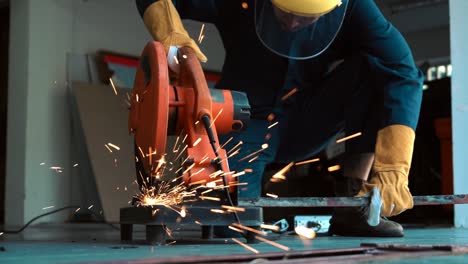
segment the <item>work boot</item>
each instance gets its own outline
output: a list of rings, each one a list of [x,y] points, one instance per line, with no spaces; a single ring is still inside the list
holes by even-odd
[[[377,237],[404,237],[403,227],[396,222],[392,221],[380,216],[380,223],[376,226],[370,226],[367,221],[369,212],[367,207],[344,207],[342,208],[335,208],[334,212],[330,221],[329,234],[333,235],[346,236]],[[344,177],[337,177],[335,184],[335,192],[337,196],[352,197],[356,195],[359,191],[363,182],[362,180]]]

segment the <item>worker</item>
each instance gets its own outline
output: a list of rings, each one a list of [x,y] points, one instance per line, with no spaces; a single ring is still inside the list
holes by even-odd
[[[230,168],[239,171],[250,168],[254,171],[243,176],[240,181],[249,183],[245,188],[240,188],[239,197],[259,197],[261,193],[261,179],[266,165],[275,161],[287,162],[304,160],[314,156],[336,140],[338,133],[350,135],[361,132],[361,136],[344,142],[346,151],[339,157],[341,169],[336,181],[335,191],[337,196],[362,196],[375,187],[379,188],[383,200],[382,215],[378,226],[370,226],[366,221],[368,213],[365,208],[336,208],[330,222],[330,234],[347,236],[402,237],[404,233],[401,225],[386,218],[400,213],[413,207],[413,199],[408,187],[408,177],[422,96],[423,75],[415,65],[410,49],[399,31],[388,22],[372,0],[136,0],[138,9],[150,34],[168,50],[169,46],[187,46],[193,48],[201,62],[208,59],[183,27],[181,19],[191,19],[214,24],[220,33],[226,54],[220,80],[216,88],[239,90],[246,92],[252,108],[252,119],[244,131],[232,134],[231,147],[242,140],[241,153],[229,160]],[[249,160],[241,159],[249,154],[262,148],[258,155]]]

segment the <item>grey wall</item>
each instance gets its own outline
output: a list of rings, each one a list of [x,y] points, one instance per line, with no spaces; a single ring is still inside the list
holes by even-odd
[[[69,173],[70,168],[69,151],[69,116],[68,105],[65,89],[65,63],[66,53],[71,50],[72,40],[71,36],[72,14],[71,1],[53,0],[20,0],[11,2],[11,27],[9,88],[8,115],[8,125],[6,197],[6,224],[22,224],[26,220],[44,212],[42,208],[50,206],[59,207],[70,203],[69,191],[71,187]],[[63,173],[59,173],[48,168],[51,166],[60,166],[64,168]],[[52,218],[61,217],[56,215]],[[41,166],[43,162],[47,163]]]

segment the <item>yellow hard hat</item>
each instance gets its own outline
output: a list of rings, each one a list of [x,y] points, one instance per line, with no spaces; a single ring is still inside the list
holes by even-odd
[[[334,9],[342,4],[342,0],[271,0],[274,5],[278,8],[285,12],[295,14],[293,15],[309,17],[318,16],[324,15],[330,12]]]

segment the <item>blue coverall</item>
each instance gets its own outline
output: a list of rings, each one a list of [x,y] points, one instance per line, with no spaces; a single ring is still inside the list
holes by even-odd
[[[285,59],[267,50],[257,38],[254,22],[254,8],[243,9],[242,3],[246,1],[249,7],[254,7],[254,0],[173,0],[182,19],[191,19],[214,24],[220,32],[226,53],[221,79],[216,87],[246,92],[252,108],[252,119],[245,131],[221,137],[221,142],[234,137],[227,149],[243,140],[241,153],[230,159],[230,168],[238,171],[252,167],[253,172],[241,177],[240,181],[249,184],[240,190],[239,197],[259,197],[261,193],[261,179],[266,165],[274,161],[295,161],[311,157],[324,149],[336,133],[343,130],[348,134],[362,132],[363,136],[346,143],[347,153],[373,152],[378,130],[388,125],[401,124],[416,129],[422,97],[423,74],[415,65],[410,49],[399,31],[389,23],[372,0],[349,0],[342,28],[329,48],[319,56],[305,61]],[[240,160],[251,152],[259,150],[265,142],[270,146],[260,153],[255,161]],[[136,0],[141,16],[148,6],[158,0]],[[293,88],[299,89],[294,95],[285,100],[280,99]],[[273,112],[276,118],[267,122],[267,116]],[[278,125],[268,129],[277,120]],[[269,139],[264,138],[269,133]]]

